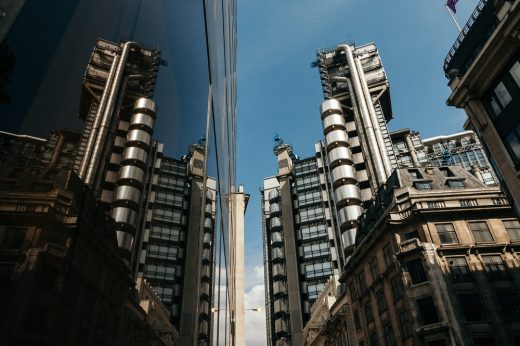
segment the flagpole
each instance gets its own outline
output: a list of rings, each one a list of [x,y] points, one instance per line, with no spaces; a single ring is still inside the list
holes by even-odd
[[[445,6],[451,17],[453,21],[459,32],[460,33],[462,33],[462,31],[453,13],[450,8],[449,8],[447,4]]]

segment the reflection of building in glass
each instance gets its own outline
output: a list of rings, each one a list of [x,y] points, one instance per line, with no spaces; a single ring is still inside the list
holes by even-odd
[[[0,130],[29,135],[1,134],[0,175],[16,168],[29,167],[41,157],[55,163],[55,167],[73,169],[90,187],[106,213],[114,219],[119,251],[133,272],[141,277],[151,260],[137,251],[148,244],[156,204],[153,198],[157,192],[168,193],[157,185],[161,172],[161,161],[173,157],[181,157],[189,146],[203,135],[206,139],[201,149],[183,162],[186,171],[185,184],[191,192],[182,196],[189,205],[184,211],[192,220],[197,213],[189,199],[201,192],[199,207],[201,213],[193,223],[186,220],[186,231],[201,227],[200,243],[196,247],[198,255],[183,253],[182,265],[201,275],[184,276],[185,269],[176,272],[181,280],[188,279],[199,288],[188,289],[189,294],[173,293],[172,302],[184,307],[191,304],[193,312],[184,326],[181,318],[176,320],[182,344],[190,344],[200,337],[208,340],[212,326],[207,322],[211,303],[198,291],[202,285],[212,287],[215,262],[232,266],[227,249],[229,215],[227,197],[235,188],[236,5],[234,0],[223,1],[187,2],[124,0],[105,1],[97,0],[57,0],[51,6],[41,1],[27,0],[2,4],[2,20],[0,24],[0,103],[0,114],[3,120]],[[213,191],[212,202],[213,238],[210,264],[203,264],[202,248],[208,244],[203,241],[203,219],[206,202],[203,191],[208,188]],[[61,140],[60,134],[45,140],[39,138],[58,128],[74,129]],[[58,156],[52,156],[49,147],[74,145],[74,150],[57,150]],[[230,307],[227,297],[233,294],[222,279],[227,294],[220,308]],[[207,272],[209,267],[210,283],[194,282]],[[228,315],[220,318],[229,334],[231,319]],[[21,152],[20,164],[12,161],[11,152]],[[183,240],[177,253],[188,251],[189,242]],[[162,252],[157,246],[167,246],[152,241],[152,253]],[[166,298],[171,287],[162,286],[168,290],[160,292]],[[156,104],[160,106],[160,116],[156,117]],[[84,66],[89,55],[90,60],[86,73]],[[211,297],[211,288],[204,287],[205,292]],[[175,302],[176,299],[187,299],[188,303]],[[216,182],[207,176],[219,177]],[[80,96],[79,84],[83,86]]]
[[[466,127],[476,132],[485,148],[491,154],[491,162],[506,192],[520,215],[520,179],[518,174],[520,167],[520,118],[517,113],[520,108],[520,72],[519,43],[515,29],[520,21],[519,1],[501,1],[497,2],[481,0],[445,59],[444,68],[452,93],[447,101],[448,105],[463,108],[469,117]]]

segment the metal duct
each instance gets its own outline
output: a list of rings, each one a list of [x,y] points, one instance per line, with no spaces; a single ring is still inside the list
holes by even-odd
[[[126,261],[130,261],[135,233],[139,222],[138,217],[141,205],[148,155],[151,149],[151,134],[153,130],[156,109],[155,104],[152,100],[144,99],[138,99],[133,110],[133,115],[131,119],[121,165],[117,187],[113,204],[112,216],[114,217],[117,229],[118,244],[121,254]],[[149,117],[146,123],[141,122],[143,113]]]
[[[100,121],[97,131],[96,140],[93,146],[92,151],[85,174],[85,183],[91,186],[95,181],[96,175],[99,174],[98,170],[102,159],[103,153],[105,147],[110,126],[114,114],[114,110],[119,92],[120,91],[126,64],[128,56],[132,47],[137,44],[134,42],[126,42],[123,47],[114,75],[112,84],[110,87],[110,92],[106,101],[106,106],[103,110],[103,115]]]
[[[386,179],[385,167],[379,151],[379,146],[371,119],[366,100],[364,96],[359,74],[356,65],[353,55],[352,48],[348,45],[340,45],[337,50],[344,50],[346,55],[354,91],[354,96],[358,104],[368,143],[368,150],[371,150],[371,157],[374,163],[375,173],[377,177],[378,183],[384,183]],[[375,149],[376,153],[373,153]]]
[[[356,67],[358,71],[358,74],[361,84],[362,91],[365,97],[365,101],[368,107],[369,114],[373,127],[374,132],[378,145],[379,153],[381,156],[383,164],[385,171],[385,181],[390,175],[392,171],[392,167],[387,154],[386,153],[386,147],[379,123],[370,93],[361,62],[359,58],[355,58]]]
[[[88,139],[83,156],[78,169],[78,176],[84,180],[89,165],[92,152],[98,132],[99,128],[110,92],[115,74],[116,69],[118,65],[119,60],[119,56],[116,55],[113,60],[101,99],[95,116],[94,121],[91,132]]]
[[[333,98],[322,102],[320,109],[326,140],[327,155],[331,169],[331,176],[334,193],[334,198],[339,220],[339,224],[342,235],[342,240],[355,239],[357,223],[357,219],[362,213],[362,203],[360,191],[357,182],[356,172],[349,145],[341,103]],[[343,249],[347,252],[351,252],[354,243],[350,241],[342,241]]]

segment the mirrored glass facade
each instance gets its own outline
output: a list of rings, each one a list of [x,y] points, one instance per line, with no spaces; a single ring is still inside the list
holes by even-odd
[[[180,258],[196,257],[195,266],[209,260],[210,291],[225,292],[209,302],[205,299],[194,305],[196,311],[207,311],[204,318],[194,318],[189,327],[183,326],[179,312],[166,311],[169,317],[175,316],[182,344],[198,339],[208,343],[214,329],[228,330],[216,337],[223,340],[229,337],[231,317],[226,313],[219,314],[218,323],[199,323],[205,319],[212,320],[212,305],[226,311],[229,295],[225,274],[230,265],[228,246],[228,194],[235,189],[236,19],[236,4],[234,0],[187,1],[99,0],[57,0],[49,3],[37,0],[6,1],[4,19],[0,24],[0,148],[0,173],[2,177],[22,175],[32,167],[72,170],[93,192],[94,200],[116,224],[112,229],[116,249],[133,274],[168,283],[154,288],[167,309],[181,290],[169,284],[170,279],[192,272]],[[207,242],[201,237],[199,246],[194,246],[195,255],[187,253],[189,248],[164,246],[183,242],[183,232],[194,231],[188,227],[176,233],[173,223],[183,225],[183,214],[174,221],[174,211],[185,208],[184,202],[193,195],[184,193],[187,186],[193,189],[192,177],[200,173],[201,191],[212,190],[212,225],[215,239]],[[181,163],[184,174],[182,191],[178,189],[177,181],[168,179],[167,161]],[[199,144],[201,160],[190,160],[190,145]],[[135,102],[143,98],[153,101],[154,109],[138,108]],[[96,118],[106,113],[109,119],[108,125],[96,125]],[[104,105],[103,94],[115,84],[113,96],[107,91],[107,101]],[[149,244],[148,256],[140,253],[142,244]],[[204,234],[204,211],[197,223]],[[0,190],[8,194],[12,188],[6,182]],[[126,58],[124,48],[128,42],[133,42]],[[208,244],[211,248],[209,259],[203,254]],[[163,209],[149,210],[152,205],[163,205]],[[100,141],[88,142],[95,134]],[[117,66],[121,66],[121,75],[117,78]],[[0,241],[6,236],[1,228]],[[6,279],[15,278],[7,272]],[[23,252],[32,249],[24,245]],[[162,265],[171,262],[174,266]]]

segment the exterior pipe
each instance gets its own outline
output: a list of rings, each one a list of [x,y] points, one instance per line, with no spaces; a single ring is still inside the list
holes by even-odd
[[[119,91],[123,77],[125,66],[130,50],[137,43],[129,41],[125,43],[115,73],[113,82],[107,102],[99,128],[90,161],[85,176],[85,183],[91,185],[94,183],[96,174],[99,166],[108,131],[110,126],[112,114],[115,106],[118,91]]]
[[[420,163],[417,155],[416,150],[410,137],[410,135],[406,135],[405,138],[405,140],[409,149],[414,167],[420,167]]]
[[[391,175],[392,169],[388,156],[386,153],[386,148],[384,140],[379,124],[376,114],[372,99],[370,94],[368,86],[363,70],[361,62],[358,58],[355,58],[356,67],[357,67],[363,93],[364,93],[365,99],[368,106],[368,113],[371,119],[375,136],[378,143],[379,150],[382,160],[385,171],[385,179]]]
[[[378,147],[378,143],[375,134],[370,117],[366,103],[364,98],[360,81],[353,55],[352,48],[348,45],[339,45],[337,50],[344,50],[346,55],[351,74],[355,96],[357,98],[366,134],[367,140],[369,145],[369,149],[373,150]],[[375,174],[379,183],[383,183],[386,179],[385,169],[380,155],[370,155],[373,157],[374,161]]]
[[[77,173],[80,178],[85,179],[87,168],[90,162],[91,152],[96,139],[103,114],[109,96],[113,81],[115,73],[119,60],[119,56],[116,55],[113,60],[101,99],[96,114],[89,138],[88,139],[82,159]]]

